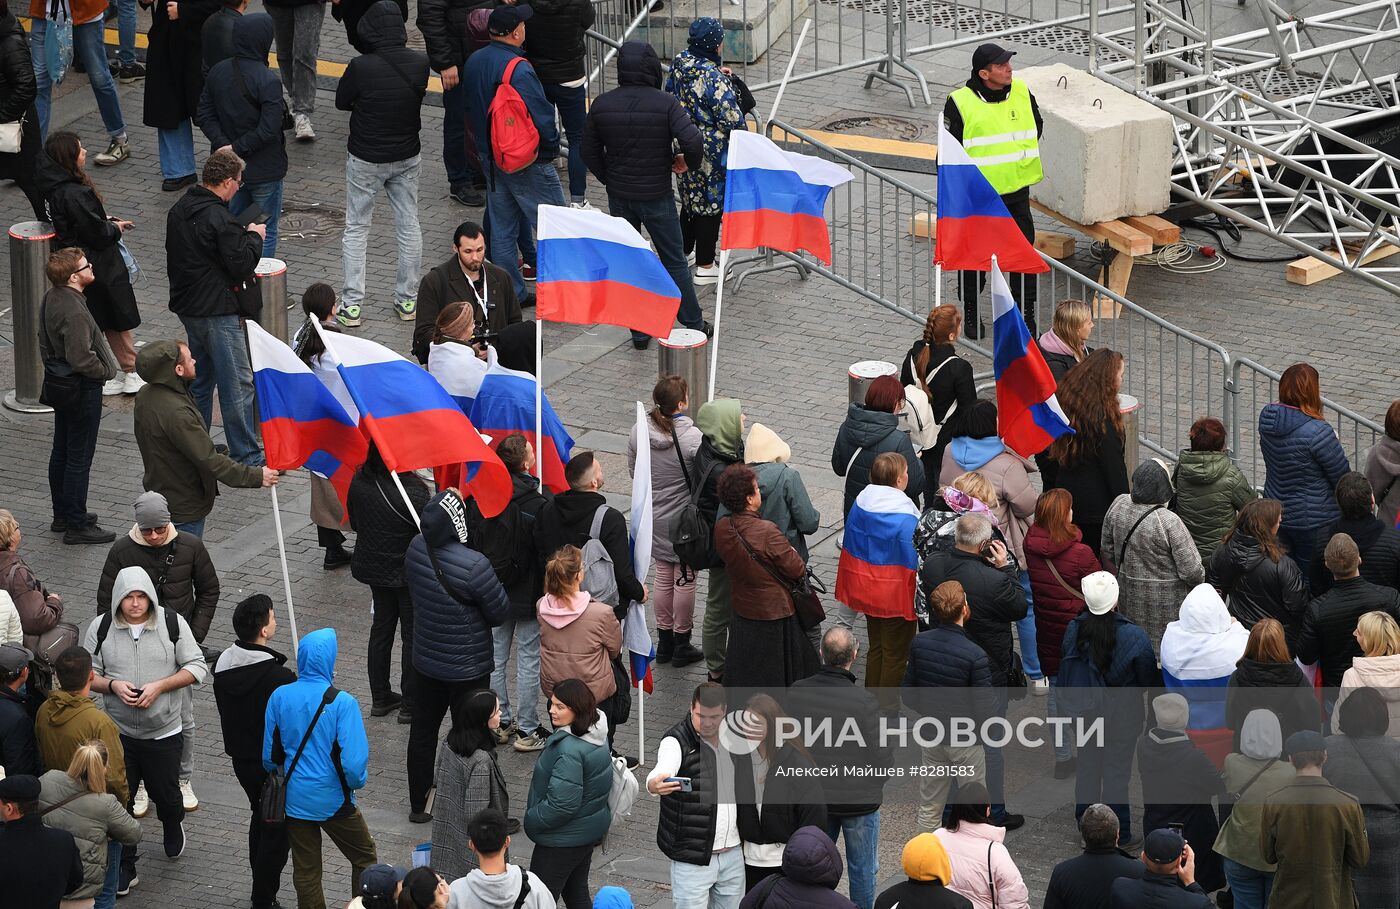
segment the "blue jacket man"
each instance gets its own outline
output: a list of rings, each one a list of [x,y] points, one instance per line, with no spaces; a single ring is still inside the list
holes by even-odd
[[[504,28],[513,19],[523,41],[525,23],[533,13],[529,5],[502,6],[492,13],[488,27],[492,37],[491,42],[471,55],[466,62],[464,80],[467,90],[467,106],[468,124],[480,155],[489,158],[491,149],[489,109],[507,66],[512,59],[524,56],[522,48],[511,43],[511,31],[497,35],[497,28]],[[523,60],[512,73],[511,84],[527,105],[540,138],[537,162],[548,162],[558,155],[559,139],[554,108],[545,95],[541,81],[528,60]]]
[[[332,691],[337,645],[335,629],[314,630],[302,639],[298,652],[298,680],[275,689],[269,700],[265,716],[262,762],[268,772],[278,768],[286,775],[297,749],[314,720],[314,726],[299,760],[286,781],[286,825],[293,863],[293,879],[299,906],[325,906],[322,884],[321,830],[326,830],[352,866],[352,892],[359,893],[362,870],[379,861],[375,845],[364,818],[355,803],[353,792],[366,784],[369,747],[358,700],[345,691]]]

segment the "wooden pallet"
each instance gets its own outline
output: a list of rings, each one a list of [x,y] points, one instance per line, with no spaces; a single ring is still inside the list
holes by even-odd
[[[1037,231],[1034,244],[1036,249],[1057,260],[1063,260],[1072,257],[1076,250],[1076,240],[1068,234],[1048,231]],[[934,239],[936,231],[936,215],[932,212],[918,212],[910,218],[907,230],[909,236],[925,239]]]
[[[1286,271],[1286,281],[1295,285],[1309,286],[1342,274],[1342,270],[1330,263],[1316,257],[1309,256],[1296,260],[1288,265]],[[1400,253],[1400,248],[1390,244],[1382,244],[1361,258],[1360,262],[1364,265],[1390,257]],[[1349,255],[1354,256],[1359,248],[1348,245]]]
[[[1032,207],[1093,239],[1106,243],[1115,252],[1104,273],[1100,275],[1100,282],[1120,296],[1126,297],[1135,257],[1150,253],[1155,246],[1180,242],[1180,227],[1156,215],[1134,216],[1091,224],[1082,224],[1032,199]],[[1122,307],[1112,298],[1097,295],[1090,303],[1095,319],[1116,319]]]

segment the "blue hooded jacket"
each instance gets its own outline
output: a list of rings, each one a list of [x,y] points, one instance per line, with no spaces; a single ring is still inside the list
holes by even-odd
[[[369,746],[359,704],[351,694],[341,690],[323,712],[292,775],[287,782],[286,816],[313,821],[327,820],[348,801],[354,802],[352,791],[366,785]],[[285,772],[333,677],[337,646],[336,630],[326,628],[311,632],[302,638],[298,651],[298,680],[275,690],[267,705],[262,756],[264,768],[270,771],[279,764],[273,758],[275,737],[280,738],[283,755],[281,766]]]
[[[1258,438],[1266,466],[1264,497],[1279,499],[1283,504],[1282,526],[1291,529],[1309,529],[1325,526],[1341,517],[1335,498],[1336,483],[1350,470],[1347,458],[1335,432],[1327,422],[1310,416],[1297,408],[1272,402],[1261,410],[1258,426]]]
[[[1007,449],[999,437],[973,438],[965,435],[952,439],[949,447],[957,464],[965,471],[977,471]]]

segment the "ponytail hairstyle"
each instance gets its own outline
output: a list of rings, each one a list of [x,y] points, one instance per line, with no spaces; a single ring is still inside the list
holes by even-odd
[[[931,310],[927,318],[922,337],[925,346],[920,352],[916,361],[916,379],[921,387],[927,392],[925,381],[932,349],[939,345],[946,345],[948,336],[961,329],[963,317],[960,311],[952,305],[944,304]]]
[[[650,415],[651,422],[663,432],[669,435],[674,429],[673,417],[678,411],[680,402],[688,400],[689,394],[688,383],[684,377],[677,375],[667,375],[660,378],[654,387],[652,397],[655,405]],[[646,440],[638,439],[638,445],[642,444]]]
[[[334,310],[336,299],[335,291],[330,285],[319,282],[311,285],[303,292],[301,300],[303,310],[306,314],[308,323],[313,320],[324,324]],[[299,342],[295,353],[309,366],[313,360],[325,354],[326,348],[320,335],[309,323],[299,334]]]
[[[435,321],[432,342],[441,344],[451,341],[461,341],[463,335],[470,337],[475,327],[475,316],[472,306],[465,302],[454,302],[445,307],[440,313]]]
[[[583,554],[579,548],[571,545],[566,545],[557,550],[546,564],[544,587],[545,592],[556,597],[564,596],[575,579],[583,570]]]
[[[73,781],[85,785],[91,793],[102,794],[107,792],[106,779],[108,764],[108,750],[104,742],[96,738],[80,744],[76,749],[66,772]]]

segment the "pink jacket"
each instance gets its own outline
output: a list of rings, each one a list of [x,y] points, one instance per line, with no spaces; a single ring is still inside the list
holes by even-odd
[[[991,886],[996,883],[996,909],[1029,909],[1028,891],[1021,874],[1003,843],[1006,830],[993,825],[961,822],[955,830],[941,828],[935,831],[951,859],[953,874],[949,888],[969,899],[976,909],[989,909],[993,906]]]
[[[568,600],[547,594],[537,602],[537,611],[540,627],[540,685],[546,699],[551,695],[555,685],[568,678],[577,678],[584,682],[599,701],[617,692],[610,659],[621,654],[621,627],[610,606],[591,599],[587,591],[581,591]]]

